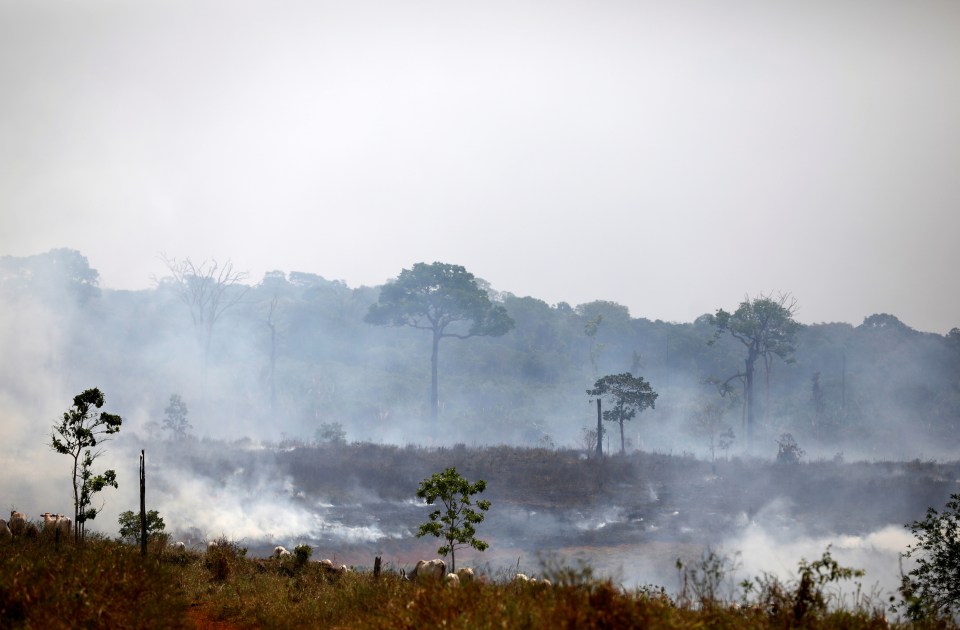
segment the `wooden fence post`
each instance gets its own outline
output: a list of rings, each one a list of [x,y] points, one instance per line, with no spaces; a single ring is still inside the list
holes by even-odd
[[[140,526],[141,534],[140,538],[141,556],[145,557],[147,553],[147,521],[145,505],[145,452],[142,448],[140,459]]]

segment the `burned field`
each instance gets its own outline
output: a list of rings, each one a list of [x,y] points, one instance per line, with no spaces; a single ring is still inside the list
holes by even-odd
[[[796,464],[734,458],[711,464],[690,456],[640,452],[596,460],[578,451],[497,447],[418,448],[367,444],[284,445],[265,448],[243,443],[217,444],[194,442],[162,454],[156,483],[160,493],[172,497],[178,488],[165,480],[172,469],[182,477],[207,478],[214,493],[228,494],[247,484],[256,488],[235,508],[244,515],[246,525],[232,532],[226,520],[212,526],[167,519],[173,534],[195,541],[222,535],[241,541],[253,555],[267,555],[275,544],[307,543],[349,565],[369,566],[377,555],[399,566],[435,555],[436,541],[413,536],[431,509],[415,500],[416,484],[434,472],[453,465],[465,478],[487,480],[486,498],[494,503],[478,534],[491,545],[487,553],[469,555],[470,563],[495,569],[518,563],[533,570],[547,558],[566,563],[583,561],[628,581],[642,579],[634,569],[638,564],[655,577],[668,574],[673,561],[736,538],[759,523],[769,535],[787,542],[802,538],[856,537],[921,519],[928,507],[942,505],[958,485],[960,467],[957,463],[816,461]],[[263,523],[264,503],[274,506],[265,511],[293,523]],[[216,511],[217,497],[208,503]]]

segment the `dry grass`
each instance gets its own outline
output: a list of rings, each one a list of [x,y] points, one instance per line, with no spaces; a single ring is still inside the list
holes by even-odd
[[[223,540],[211,551],[182,551],[155,545],[144,560],[136,548],[94,538],[80,548],[38,540],[17,540],[0,548],[0,628],[192,628],[359,628],[363,629],[452,628],[844,628],[956,628],[945,620],[919,625],[888,623],[879,607],[861,606],[854,610],[811,607],[798,617],[796,602],[801,590],[792,584],[768,584],[767,596],[748,605],[701,598],[672,599],[655,587],[628,591],[593,575],[589,568],[574,569],[558,566],[544,570],[554,585],[516,583],[494,578],[453,587],[427,582],[410,583],[389,570],[378,578],[366,572],[335,573],[301,555],[277,559],[250,559],[239,545]]]
[[[181,590],[175,587],[175,571],[154,554],[143,561],[138,549],[88,535],[87,543],[79,547],[66,543],[57,545],[50,539],[17,538],[0,546],[0,628],[185,628],[183,617],[185,601]]]

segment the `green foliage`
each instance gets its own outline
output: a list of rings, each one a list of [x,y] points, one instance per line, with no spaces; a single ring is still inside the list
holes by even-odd
[[[341,423],[337,422],[331,423],[322,423],[315,433],[315,440],[318,442],[327,442],[337,444],[344,444],[346,441],[346,433]]]
[[[294,547],[293,556],[297,565],[302,566],[308,562],[312,554],[313,550],[311,546],[305,544],[301,544]]]
[[[377,303],[371,306],[365,319],[369,323],[381,325],[404,326],[433,331],[436,335],[462,338],[473,336],[500,336],[510,331],[514,324],[503,306],[493,304],[475,277],[461,266],[436,262],[432,264],[418,263],[411,268],[402,270],[397,279],[383,286]],[[469,323],[469,329],[447,332],[448,327],[459,323]]]
[[[99,475],[94,474],[92,468],[94,461],[102,451],[91,450],[120,430],[122,420],[120,416],[102,412],[98,416],[95,411],[104,405],[104,394],[98,389],[93,387],[75,396],[73,406],[63,414],[62,422],[54,425],[51,437],[51,448],[57,452],[73,458],[72,481],[75,511],[74,516],[75,537],[80,541],[85,533],[85,522],[95,518],[99,510],[92,507],[92,496],[108,486],[117,488],[116,473],[110,469]]]
[[[490,507],[490,500],[480,500],[476,502],[477,510],[473,509],[472,496],[483,492],[487,485],[483,479],[472,484],[459,474],[453,466],[422,481],[416,495],[430,506],[439,500],[445,509],[432,512],[429,516],[430,522],[421,524],[416,535],[418,538],[429,534],[444,539],[445,543],[437,551],[442,556],[451,555],[451,571],[456,571],[455,552],[457,548],[470,547],[482,552],[488,548],[489,544],[476,538],[476,525],[484,520],[484,514]]]
[[[436,418],[439,408],[438,371],[438,350],[441,339],[451,337],[461,339],[477,336],[499,337],[510,331],[515,324],[503,305],[493,303],[479,281],[462,266],[436,262],[432,264],[418,263],[408,270],[403,268],[397,279],[383,286],[377,303],[371,305],[364,319],[368,323],[379,325],[406,326],[431,332],[433,339],[431,361],[431,414]]]
[[[0,288],[15,296],[32,293],[53,304],[63,307],[63,293],[67,294],[75,304],[83,305],[100,295],[99,282],[99,273],[94,269],[90,268],[88,259],[78,251],[64,248],[58,248],[45,253],[26,257],[0,256]]]
[[[732,313],[719,309],[708,321],[715,329],[715,335],[711,344],[726,332],[746,348],[745,367],[744,372],[730,378],[743,377],[746,397],[747,439],[751,439],[755,418],[754,381],[755,362],[762,358],[768,374],[774,356],[791,363],[796,347],[796,337],[802,326],[792,318],[797,305],[788,294],[782,294],[776,299],[762,295],[758,299],[742,301],[736,311]]]
[[[134,512],[129,510],[121,513],[118,518],[118,523],[120,526],[119,534],[122,541],[128,544],[140,545],[141,527],[139,512]],[[162,534],[165,528],[165,524],[162,518],[156,510],[149,510],[146,515],[147,525],[147,534],[148,540],[152,540]]]
[[[952,494],[941,513],[930,506],[924,519],[907,525],[917,540],[914,544],[909,546],[903,557],[915,561],[916,566],[904,576],[901,590],[903,597],[902,604],[911,618],[918,619],[929,616],[960,615],[960,494]]]
[[[625,421],[629,421],[646,408],[654,408],[658,395],[642,377],[634,377],[629,372],[605,376],[596,381],[593,389],[587,390],[587,394],[591,396],[609,397],[613,402],[613,407],[603,410],[602,414],[605,421],[615,422],[619,424],[621,436],[621,452],[625,451],[623,427]]]
[[[796,350],[796,335],[802,326],[792,318],[796,308],[793,303],[787,304],[789,296],[783,295],[776,299],[761,295],[758,299],[743,301],[732,314],[722,309],[718,310],[710,322],[716,327],[718,336],[724,332],[728,333],[758,356],[768,354],[772,354],[786,361]]]
[[[172,394],[168,405],[164,411],[165,415],[163,423],[164,428],[170,432],[171,436],[175,439],[182,439],[186,438],[191,426],[187,418],[188,412],[187,405],[179,394]]]
[[[805,452],[799,445],[791,433],[782,433],[777,440],[778,446],[778,451],[776,459],[777,463],[784,464],[794,464],[799,463]]]

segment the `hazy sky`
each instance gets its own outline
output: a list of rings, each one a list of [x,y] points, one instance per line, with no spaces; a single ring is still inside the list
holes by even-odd
[[[0,0],[0,254],[28,255],[63,246],[81,250],[109,288],[142,288],[165,270],[156,255],[231,260],[258,281],[268,269],[308,271],[355,286],[379,284],[418,261],[462,264],[500,290],[574,304],[602,298],[627,305],[633,315],[684,322],[761,292],[790,291],[798,298],[801,322],[860,321],[868,314],[889,311],[914,328],[942,333],[959,324],[960,214],[960,2],[849,0],[771,2],[558,0],[279,2]]]

